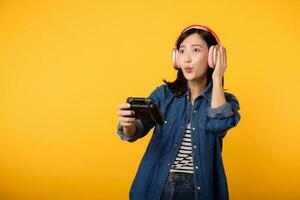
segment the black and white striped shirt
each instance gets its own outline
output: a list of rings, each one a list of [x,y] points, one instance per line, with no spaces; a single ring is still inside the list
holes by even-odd
[[[192,148],[191,143],[191,124],[189,123],[186,129],[179,151],[173,164],[170,170],[170,172],[177,172],[190,173],[194,173],[193,166]]]

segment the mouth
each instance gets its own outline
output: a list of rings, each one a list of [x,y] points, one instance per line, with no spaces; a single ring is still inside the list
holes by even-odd
[[[185,67],[184,70],[186,73],[191,73],[193,69],[192,67]]]

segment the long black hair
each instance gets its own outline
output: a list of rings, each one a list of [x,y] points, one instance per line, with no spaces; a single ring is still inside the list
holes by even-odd
[[[210,46],[218,44],[218,43],[211,33],[201,29],[193,28],[182,33],[179,37],[177,41],[176,46],[177,50],[179,50],[180,45],[183,41],[186,38],[190,35],[194,33],[196,33],[207,42],[208,50]],[[184,76],[182,69],[175,69],[178,70],[176,80],[172,82],[169,82],[164,79],[163,80],[167,85],[174,95],[179,96],[185,94],[187,87],[187,81]],[[207,77],[207,82],[206,87],[212,80],[212,76],[214,69],[209,67],[208,66]],[[222,79],[222,84],[224,87],[224,76]]]

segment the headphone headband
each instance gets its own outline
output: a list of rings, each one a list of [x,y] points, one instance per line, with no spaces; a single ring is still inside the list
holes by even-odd
[[[186,28],[182,31],[180,35],[181,35],[185,32],[189,30],[194,28],[203,30],[208,32],[211,33],[218,43],[220,43],[220,41],[218,37],[211,29],[206,26],[200,25],[194,24],[196,25],[191,25]],[[176,41],[175,46],[175,48],[178,41],[179,37],[178,37]]]

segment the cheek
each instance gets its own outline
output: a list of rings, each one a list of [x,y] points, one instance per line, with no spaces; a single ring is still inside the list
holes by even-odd
[[[207,65],[208,61],[208,55],[206,54],[202,54],[198,56],[195,58],[195,60],[197,63],[198,64],[202,66],[203,68],[203,65]]]
[[[202,55],[201,53],[201,58],[203,62],[207,62],[208,58],[208,54],[207,53],[203,53]]]
[[[183,63],[183,57],[181,55],[177,54],[177,60],[180,65]]]

